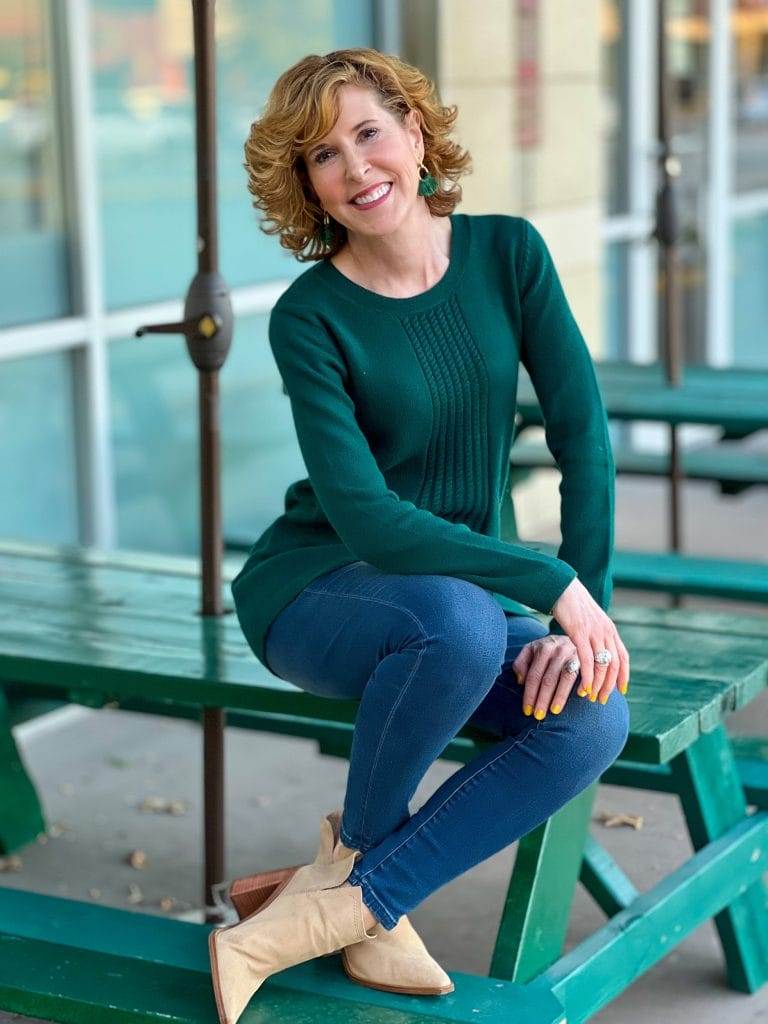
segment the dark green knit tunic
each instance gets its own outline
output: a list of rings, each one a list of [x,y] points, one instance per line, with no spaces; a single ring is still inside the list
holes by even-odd
[[[308,475],[286,489],[284,511],[257,540],[231,587],[239,620],[252,650],[266,667],[265,637],[272,620],[313,578],[358,559],[388,573],[441,574],[462,578],[487,589],[508,612],[547,612],[576,575],[605,611],[611,596],[615,472],[605,413],[589,351],[571,311],[545,241],[533,224],[522,216],[453,214],[449,266],[444,276],[427,291],[409,298],[384,297],[352,282],[325,259],[314,264],[291,284],[274,306],[269,325],[270,345],[289,396],[298,440]],[[499,539],[501,508],[508,477],[520,360],[531,375],[545,418],[546,441],[561,471],[561,544],[557,558]],[[551,630],[564,632],[553,620]]]

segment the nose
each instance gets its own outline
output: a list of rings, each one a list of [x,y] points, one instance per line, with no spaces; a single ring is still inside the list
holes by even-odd
[[[369,166],[368,162],[361,156],[355,154],[351,154],[346,161],[347,174],[349,178],[355,181],[362,181]]]

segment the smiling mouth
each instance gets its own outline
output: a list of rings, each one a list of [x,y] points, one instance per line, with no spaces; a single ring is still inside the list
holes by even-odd
[[[374,189],[369,194],[375,197],[365,202],[351,200],[349,204],[359,207],[364,207],[372,205],[384,198],[390,193],[393,186],[391,182],[386,182]]]

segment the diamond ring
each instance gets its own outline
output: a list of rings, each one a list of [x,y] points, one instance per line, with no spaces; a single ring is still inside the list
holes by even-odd
[[[606,649],[602,649],[597,651],[594,657],[594,661],[599,664],[606,665],[610,663],[613,659],[612,653]]]

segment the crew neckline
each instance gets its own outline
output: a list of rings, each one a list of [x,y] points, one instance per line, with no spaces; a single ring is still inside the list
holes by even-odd
[[[430,307],[443,300],[453,289],[464,268],[468,246],[469,229],[467,215],[462,213],[453,213],[448,216],[452,226],[449,249],[449,264],[443,276],[431,287],[425,291],[409,297],[398,297],[384,296],[354,282],[335,267],[328,257],[316,264],[316,270],[322,275],[329,286],[339,293],[365,307],[390,312],[411,312]]]

